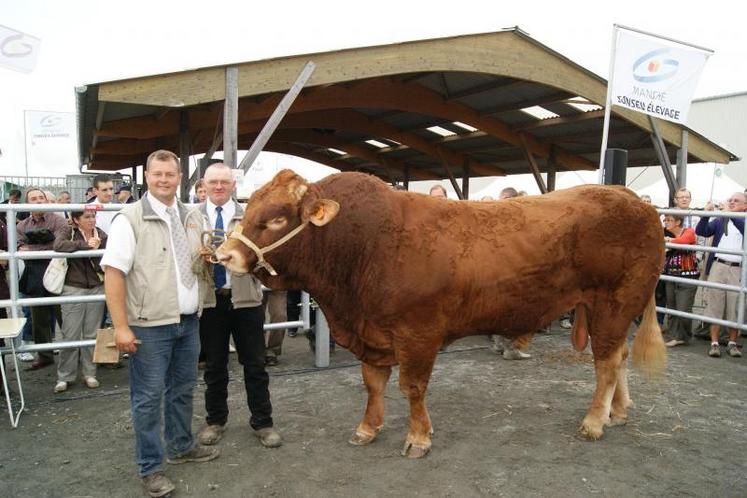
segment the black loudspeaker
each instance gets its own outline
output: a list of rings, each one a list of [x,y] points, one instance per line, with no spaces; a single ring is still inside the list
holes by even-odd
[[[628,151],[624,149],[615,149],[611,148],[606,150],[604,168],[604,185],[626,185],[626,173],[628,162]]]

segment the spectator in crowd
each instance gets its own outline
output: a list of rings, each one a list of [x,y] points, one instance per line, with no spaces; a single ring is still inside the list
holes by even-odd
[[[71,204],[71,194],[67,191],[61,191],[57,197],[57,204]],[[70,213],[67,211],[63,211],[62,216],[69,222],[67,223],[72,224],[72,221],[70,217]]]
[[[431,187],[429,191],[429,195],[433,197],[448,198],[446,190],[442,185],[438,184],[436,184]]]
[[[88,187],[85,192],[85,203],[90,203],[95,202],[96,198],[96,194],[93,187]]]
[[[515,188],[511,187],[506,187],[501,191],[499,195],[499,199],[505,199],[517,197],[519,196],[519,193]]]
[[[132,188],[130,185],[122,184],[118,188],[115,193],[119,202],[119,203],[126,204],[134,203],[136,201],[132,195]]]
[[[57,231],[53,250],[60,252],[74,252],[80,250],[91,250],[102,249],[106,247],[107,234],[99,228],[95,228],[96,216],[95,211],[76,211],[71,213],[72,225],[68,225]],[[104,313],[104,302],[89,302],[87,303],[73,303],[61,305],[62,321],[61,333],[63,341],[77,341],[95,338]],[[64,349],[60,350],[57,368],[57,382],[54,388],[55,394],[66,391],[69,384],[75,381],[79,368],[86,387],[93,389],[100,386],[96,376],[96,366],[93,362],[93,347],[76,349]],[[62,295],[67,296],[80,296],[99,295],[103,293],[103,273],[99,265],[100,258],[69,258]]]
[[[503,358],[507,360],[518,360],[531,358],[531,355],[522,351],[528,347],[532,333],[527,336],[521,336],[513,340],[497,335],[491,335],[492,342],[491,349],[497,353],[502,354]],[[499,197],[500,200],[512,198],[520,196],[519,192],[513,187],[506,187],[500,192]]]
[[[652,204],[652,199],[650,195],[644,194],[640,196],[640,200],[648,204]]]
[[[195,184],[195,190],[194,203],[201,203],[206,201],[207,195],[207,190],[205,184],[204,179],[199,179]]]
[[[262,292],[260,282],[250,273],[241,275],[229,273],[222,265],[214,265],[211,291],[205,293],[204,310],[200,322],[200,332],[206,363],[204,377],[206,385],[205,404],[207,414],[205,427],[200,430],[198,437],[201,444],[210,445],[216,444],[224,433],[229,413],[227,400],[229,347],[229,339],[233,337],[240,363],[243,367],[245,389],[250,413],[250,425],[262,444],[267,447],[279,447],[282,443],[280,435],[273,427],[272,410],[269,389],[269,377],[265,368],[264,313],[262,307]],[[240,205],[232,199],[236,183],[230,167],[220,162],[207,167],[204,178],[207,191],[207,200],[199,206],[206,225],[210,229],[231,231],[242,219],[244,212]]]
[[[163,473],[164,446],[161,439],[162,421],[164,417],[167,463],[207,462],[220,456],[217,449],[195,445],[192,431],[193,397],[197,374],[197,359],[199,351],[199,327],[200,297],[204,290],[204,278],[194,272],[204,267],[199,257],[203,224],[199,212],[185,207],[175,196],[181,181],[179,158],[171,151],[157,150],[147,157],[145,176],[149,191],[137,202],[126,206],[113,220],[106,250],[100,266],[105,270],[105,285],[107,304],[112,315],[116,345],[119,351],[130,353],[129,368],[131,411],[135,437],[136,459],[143,485],[150,496],[159,497],[172,492],[176,487]]]
[[[93,180],[93,190],[96,196],[95,200],[91,203],[106,205],[112,202],[114,193],[113,182],[110,176],[106,174],[97,174]],[[109,233],[112,220],[117,213],[113,211],[102,211],[97,211],[96,218],[96,226],[102,229],[104,232]]]
[[[56,233],[67,224],[61,216],[51,212],[32,212],[30,217],[17,224],[18,251],[29,251],[52,250]],[[25,268],[19,284],[19,290],[27,297],[45,297],[49,293],[44,289],[42,281],[44,273],[50,261],[49,259],[25,260]],[[60,317],[59,306],[55,314],[55,306],[32,306],[31,310],[32,334],[34,342],[38,344],[50,343],[52,339],[52,332],[54,325],[54,316]],[[40,189],[31,187],[26,191],[25,202],[31,204],[44,204],[48,202],[45,193]],[[38,353],[37,359],[32,362],[28,370],[35,370],[54,364],[52,351]]]
[[[265,315],[269,323],[287,322],[287,291],[271,290],[264,293],[263,304],[265,311]],[[282,353],[282,346],[284,337],[286,333],[286,329],[276,329],[266,332],[266,345],[265,364],[268,366],[275,366],[279,362],[278,358]]]
[[[744,218],[718,218],[702,217],[696,227],[696,234],[705,237],[713,237],[712,246],[720,249],[733,250],[741,250],[743,246],[744,226]],[[741,256],[717,252],[708,254],[706,269],[708,281],[737,286],[741,286]],[[706,307],[704,313],[708,317],[730,321],[736,321],[738,297],[736,293],[706,287],[705,291]],[[730,196],[728,203],[728,212],[747,212],[747,194],[739,191]],[[712,357],[721,357],[721,352],[719,342],[720,325],[710,324],[711,346],[708,354]],[[738,335],[738,329],[730,328],[727,349],[728,354],[733,357],[742,357],[736,342]],[[714,204],[709,201],[705,207],[705,211],[714,211]]]
[[[2,202],[2,204],[16,204],[20,203],[22,195],[21,191],[17,189],[11,189],[8,195],[8,199]],[[17,222],[27,218],[30,214],[27,212],[16,212],[16,220]],[[5,212],[0,212],[0,219],[7,225],[7,220]]]
[[[695,252],[678,249],[669,249],[666,254],[665,265],[663,273],[666,275],[684,278],[699,279],[700,273]],[[666,308],[691,313],[697,288],[695,285],[689,285],[675,282],[665,281]],[[666,214],[664,218],[666,243],[683,244],[691,245],[696,243],[696,235],[694,229],[683,227],[683,216]],[[689,343],[692,333],[690,319],[669,315],[667,331],[670,339],[665,345],[672,347]]]
[[[685,188],[681,188],[676,191],[674,198],[676,209],[688,210],[693,209],[690,207],[692,198],[691,192]],[[699,218],[698,216],[688,215],[684,217],[683,228],[694,228],[698,224]]]

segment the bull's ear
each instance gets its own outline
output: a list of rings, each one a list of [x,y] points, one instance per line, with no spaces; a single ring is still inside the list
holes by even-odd
[[[335,201],[328,199],[318,199],[309,205],[305,207],[303,217],[305,221],[309,221],[317,226],[323,226],[330,222],[338,213],[340,209],[340,205]]]

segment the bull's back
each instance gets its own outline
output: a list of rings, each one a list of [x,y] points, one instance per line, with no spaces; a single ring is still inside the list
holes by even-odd
[[[642,291],[653,283],[660,270],[663,256],[663,242],[660,224],[655,210],[641,202],[627,189],[614,187],[584,186],[540,196],[504,200],[492,203],[428,200],[420,211],[411,209],[404,220],[410,239],[400,244],[397,260],[408,263],[396,267],[401,294],[394,306],[401,306],[404,300],[414,307],[432,307],[432,312],[451,316],[453,327],[515,330],[530,329],[550,320],[577,304],[586,288],[614,288],[623,279],[642,279]]]

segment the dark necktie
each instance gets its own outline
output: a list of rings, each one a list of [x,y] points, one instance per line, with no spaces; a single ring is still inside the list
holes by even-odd
[[[216,289],[222,288],[226,283],[226,270],[224,266],[217,263],[214,267],[214,281]],[[224,230],[224,225],[222,215],[222,207],[218,206],[216,209],[216,215],[215,230]]]

